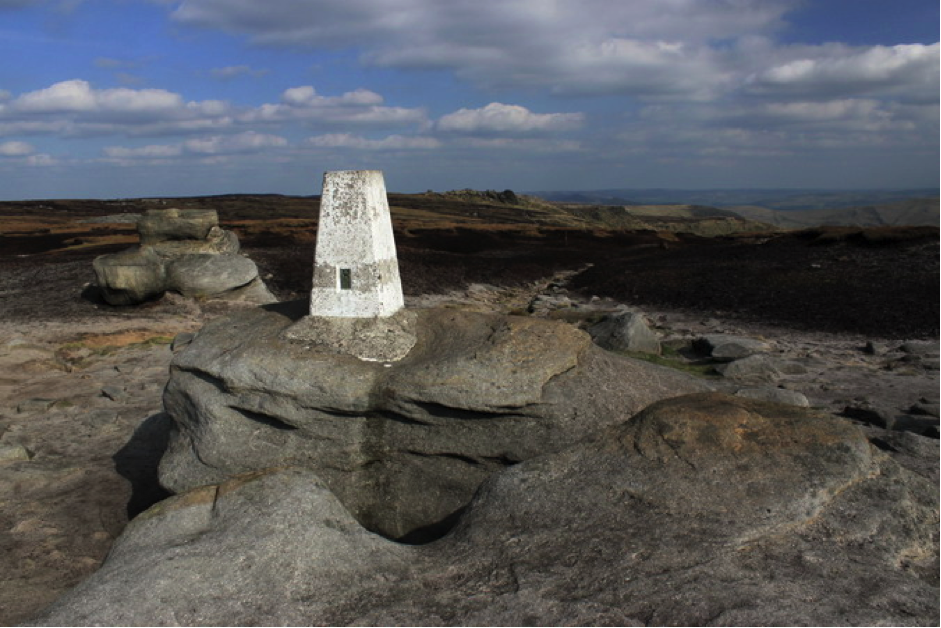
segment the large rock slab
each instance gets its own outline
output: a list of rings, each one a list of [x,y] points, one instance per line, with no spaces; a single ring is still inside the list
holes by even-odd
[[[295,303],[242,312],[208,323],[174,359],[163,403],[179,427],[161,464],[161,482],[171,491],[182,492],[201,485],[216,484],[239,473],[288,464],[313,468],[352,513],[370,529],[395,538],[426,533],[465,505],[479,484],[494,471],[532,457],[567,447],[602,427],[625,419],[657,400],[708,388],[683,373],[609,354],[594,346],[587,334],[564,323],[448,309],[416,310],[409,316],[414,345],[401,361],[361,360],[295,333],[306,304]]]
[[[449,536],[426,546],[403,546],[364,531],[312,470],[291,468],[259,472],[177,496],[152,508],[128,526],[101,570],[37,619],[40,625],[936,625],[938,613],[938,488],[870,445],[857,428],[846,421],[800,409],[710,394],[670,399],[557,453],[541,456],[496,473],[483,484]]]

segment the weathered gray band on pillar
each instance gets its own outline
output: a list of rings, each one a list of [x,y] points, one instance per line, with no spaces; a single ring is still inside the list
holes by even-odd
[[[310,308],[310,316],[350,318],[389,317],[402,309],[404,304],[390,214],[382,171],[338,171],[325,173],[317,238]]]

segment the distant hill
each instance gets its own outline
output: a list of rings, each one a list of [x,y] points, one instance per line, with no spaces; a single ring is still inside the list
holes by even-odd
[[[842,226],[939,226],[939,198],[910,199],[882,204],[872,204],[853,207],[786,211],[755,205],[720,207],[689,203],[620,203],[548,202],[541,198],[509,191],[478,191],[465,189],[448,192],[416,194],[388,194],[393,219],[400,228],[433,228],[492,225],[522,225],[576,229],[633,230],[684,233],[712,236],[779,229],[795,229],[825,225]],[[305,197],[270,194],[229,194],[203,197],[176,197],[98,200],[91,199],[14,201],[0,202],[0,216],[58,216],[110,222],[130,222],[149,209],[167,207],[216,209],[222,222],[261,219],[300,219],[315,220],[319,212],[319,197]]]
[[[696,234],[702,236],[718,236],[744,232],[767,231],[775,228],[724,209],[692,205],[646,206],[600,205],[554,203],[508,190],[501,191],[465,189],[439,193],[407,194],[389,193],[388,198],[395,228],[400,230],[464,228],[512,228],[516,227],[614,231],[646,231]],[[319,197],[302,197],[271,194],[227,194],[214,196],[109,199],[40,200],[0,202],[0,239],[20,217],[51,217],[82,219],[83,223],[133,223],[147,210],[172,207],[216,210],[223,224],[231,226],[234,222],[250,220],[305,220],[315,223],[319,213]]]
[[[763,207],[731,207],[732,211],[745,218],[769,224],[786,229],[795,229],[818,226],[857,226],[864,227],[887,226],[941,226],[941,215],[938,198],[921,198],[876,205],[870,205],[836,209],[793,210],[787,211],[776,210]]]
[[[731,189],[709,190],[640,189],[622,188],[588,191],[538,191],[525,193],[555,202],[606,205],[703,205],[723,208],[752,206],[783,210],[833,209],[886,204],[921,198],[938,198],[939,190],[935,188],[892,190],[831,190],[809,189]]]

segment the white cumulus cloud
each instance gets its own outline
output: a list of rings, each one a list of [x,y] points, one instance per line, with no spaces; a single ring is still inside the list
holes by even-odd
[[[494,102],[477,109],[464,108],[441,117],[435,126],[439,131],[469,134],[523,134],[547,132],[565,131],[579,128],[584,123],[584,115],[580,113],[534,113],[525,107]]]
[[[185,141],[183,145],[186,151],[190,153],[211,155],[226,154],[249,153],[260,152],[267,149],[287,146],[288,142],[285,138],[275,135],[249,131],[234,135],[224,135],[193,139]]]
[[[180,95],[161,89],[147,89],[137,90],[126,88],[96,90],[86,81],[77,79],[57,83],[47,88],[23,94],[8,104],[9,111],[16,113],[62,113],[99,111],[122,112],[161,111],[180,108],[184,103]]]
[[[0,156],[7,157],[20,157],[32,154],[36,152],[34,147],[26,142],[18,141],[9,141],[0,143]]]
[[[413,136],[391,135],[381,139],[369,139],[364,137],[346,133],[338,133],[336,134],[326,134],[309,138],[304,142],[309,146],[320,148],[344,148],[362,150],[425,150],[439,148],[441,143],[437,138],[422,136]]]
[[[26,158],[27,165],[35,167],[43,167],[56,165],[59,161],[52,156],[44,153],[31,155]]]
[[[217,68],[213,68],[210,72],[215,78],[226,80],[236,78],[242,76],[246,76],[258,78],[268,74],[268,69],[255,69],[248,65],[234,65]]]
[[[792,0],[633,0],[624,3],[607,0],[382,0],[272,0],[262,3],[251,0],[189,0],[178,7],[172,17],[182,24],[246,35],[252,42],[269,46],[359,50],[364,63],[386,67],[450,69],[476,83],[491,86],[532,86],[563,92],[620,92],[653,95],[703,89],[702,84],[726,75],[720,59],[710,48],[714,43],[771,32],[782,24],[782,17],[793,4]]]
[[[216,135],[193,138],[173,144],[156,144],[132,147],[120,146],[108,146],[103,149],[106,160],[121,164],[146,163],[157,163],[186,158],[221,158],[237,155],[259,154],[288,147],[289,143],[287,139],[277,135],[247,131],[232,135]]]
[[[308,85],[289,88],[282,92],[279,103],[267,103],[243,112],[237,119],[243,123],[278,123],[294,121],[329,124],[374,125],[423,125],[427,123],[427,112],[422,108],[411,108],[384,106],[382,96],[370,90],[361,88],[344,93],[338,96],[323,96],[317,93],[314,87]]]
[[[75,79],[56,83],[46,88],[24,93],[0,103],[0,134],[6,135],[40,133],[49,133],[71,136],[105,135],[121,133],[131,135],[157,135],[177,133],[189,133],[230,126],[232,122],[233,107],[223,101],[213,100],[186,102],[181,95],[164,89],[142,89],[120,88],[96,89],[87,80]]]
[[[358,52],[362,64],[405,69],[432,68],[450,70],[460,79],[492,89],[531,89],[557,94],[622,94],[645,101],[720,101],[739,91],[805,100],[890,93],[908,101],[938,100],[938,47],[915,44],[896,46],[780,45],[773,38],[786,27],[788,16],[800,3],[794,0],[386,0],[186,0],[171,15],[180,24],[242,35],[253,43],[290,49],[339,50]]]
[[[104,148],[104,152],[107,157],[115,159],[163,159],[177,157],[183,153],[183,146],[179,145],[150,145],[138,147],[109,146]]]
[[[815,55],[804,55],[769,67],[749,77],[748,82],[752,89],[760,92],[785,95],[792,93],[821,96],[846,95],[865,93],[876,95],[890,93],[904,100],[932,100],[936,102],[939,85],[939,56],[941,48],[938,43],[931,45],[916,44],[857,48],[844,46],[828,46],[809,51]]]

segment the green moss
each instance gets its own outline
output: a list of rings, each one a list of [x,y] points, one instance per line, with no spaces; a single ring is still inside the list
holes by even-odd
[[[618,354],[677,370],[699,377],[711,379],[720,377],[714,369],[714,365],[710,363],[691,363],[682,359],[675,349],[663,347],[663,355],[657,355],[639,352],[627,351],[617,351]]]

